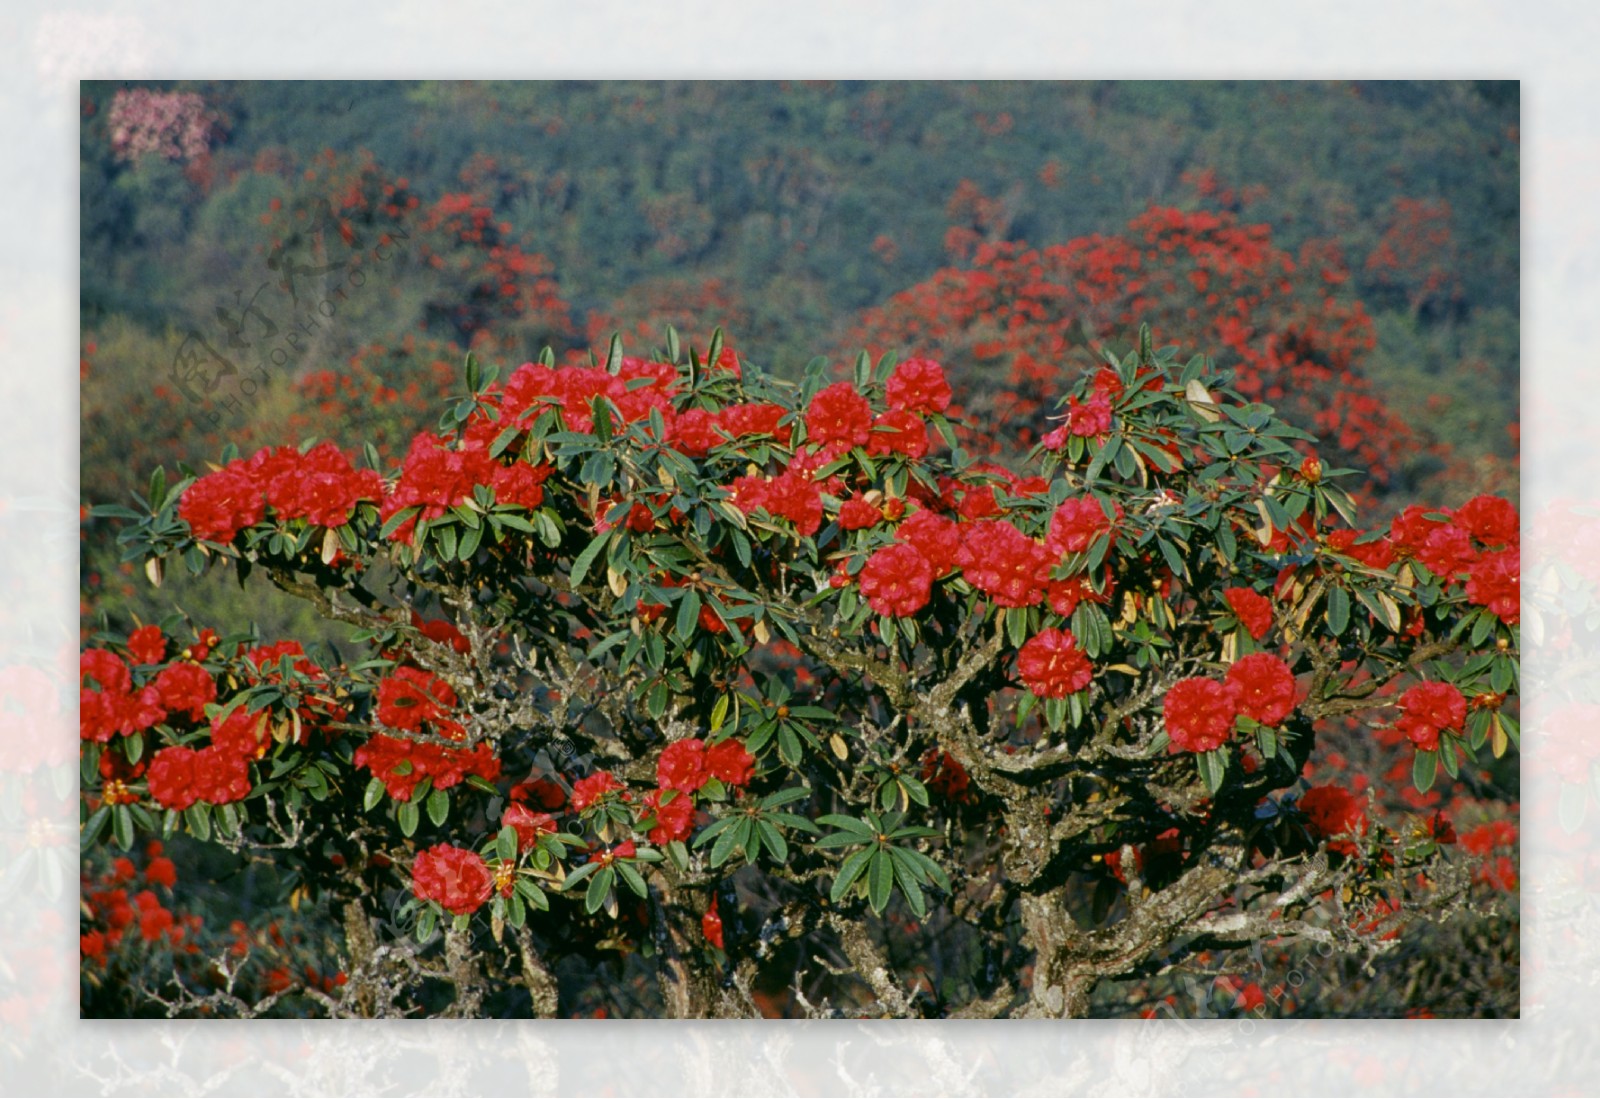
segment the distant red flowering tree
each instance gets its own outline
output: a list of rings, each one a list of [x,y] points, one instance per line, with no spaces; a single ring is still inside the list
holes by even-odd
[[[951,203],[958,262],[865,313],[847,339],[850,346],[902,348],[938,357],[951,367],[975,445],[990,449],[1106,432],[1115,390],[1095,389],[1051,419],[1064,381],[1095,363],[1102,343],[1129,343],[1138,324],[1149,322],[1158,340],[1179,344],[1187,354],[1206,350],[1232,371],[1240,394],[1276,406],[1291,422],[1318,433],[1330,458],[1357,463],[1384,485],[1422,445],[1415,432],[1382,402],[1361,368],[1375,341],[1371,318],[1343,285],[1349,276],[1336,246],[1313,240],[1297,256],[1275,244],[1269,226],[1243,223],[1233,211],[1152,206],[1119,233],[1093,235],[1039,248],[972,227],[1001,225],[1000,204],[965,186]]]
[[[341,928],[340,983],[286,976],[258,1000],[183,968],[139,977],[171,1014],[258,1014],[286,1003],[331,1015],[527,1015],[1086,1015],[1096,986],[1241,943],[1308,941],[1368,956],[1471,886],[1470,871],[1443,856],[1453,832],[1330,783],[1302,786],[1356,719],[1384,752],[1403,751],[1408,775],[1367,774],[1373,787],[1427,794],[1479,755],[1500,757],[1519,736],[1506,704],[1518,678],[1515,511],[1492,498],[1358,527],[1347,473],[1299,457],[1308,436],[1228,384],[1202,356],[1184,364],[1149,338],[1071,384],[1058,409],[1092,408],[1082,430],[1033,448],[1016,472],[957,448],[949,385],[936,361],[858,358],[853,377],[832,382],[821,362],[796,384],[767,377],[713,341],[705,356],[668,342],[648,361],[612,345],[598,365],[557,367],[553,352],[498,379],[469,357],[465,387],[437,431],[418,434],[395,470],[353,460],[338,446],[270,447],[171,482],[159,471],[136,508],[106,505],[127,555],[157,581],[220,567],[302,598],[354,630],[353,651],[314,658],[296,643],[192,632],[178,619],[92,642],[81,657],[83,839],[91,851],[173,833],[280,864],[296,892]],[[85,971],[103,954],[99,914],[85,934]],[[952,959],[937,985],[923,977],[935,953]]]

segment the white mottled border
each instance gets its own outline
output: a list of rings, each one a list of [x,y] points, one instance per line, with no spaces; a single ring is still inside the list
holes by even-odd
[[[46,792],[49,768],[11,766],[48,737],[69,764],[75,753],[70,704],[46,727],[0,716],[0,856],[0,1092],[12,1094],[1237,1094],[1541,1094],[1588,1091],[1600,1077],[1595,943],[1600,941],[1600,811],[1570,834],[1550,811],[1561,781],[1554,767],[1580,732],[1542,718],[1581,684],[1570,668],[1598,663],[1562,637],[1574,570],[1600,576],[1600,538],[1574,544],[1548,535],[1561,500],[1597,505],[1599,477],[1589,409],[1600,393],[1586,331],[1599,265],[1600,83],[1588,53],[1600,30],[1600,9],[1589,3],[1357,0],[1310,6],[1237,0],[1098,3],[811,2],[451,2],[63,3],[11,2],[0,39],[4,250],[0,250],[0,411],[6,460],[0,473],[0,669],[37,668],[69,686],[77,638],[73,572],[76,447],[76,82],[79,78],[496,76],[501,77],[1491,77],[1523,80],[1526,517],[1530,584],[1549,597],[1544,643],[1527,646],[1524,769],[1524,1020],[1504,1023],[1402,1022],[971,1024],[113,1024],[76,1021],[71,868],[76,866],[75,821],[49,818],[36,806],[72,804]],[[63,859],[69,886],[56,903],[4,876],[24,845]]]

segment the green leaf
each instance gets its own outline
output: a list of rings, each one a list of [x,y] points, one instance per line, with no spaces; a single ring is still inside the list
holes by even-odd
[[[1225,749],[1214,750],[1198,753],[1196,759],[1198,770],[1208,792],[1214,796],[1222,787],[1227,769],[1228,757]]]
[[[211,817],[208,806],[198,803],[184,811],[183,815],[189,831],[203,842],[209,840],[211,835]]]
[[[834,904],[841,902],[851,887],[866,868],[876,849],[866,848],[851,855],[842,863],[830,891],[830,897]]]
[[[1333,586],[1328,590],[1325,618],[1330,631],[1336,636],[1342,635],[1348,624],[1351,606],[1348,594],[1343,587]]]
[[[674,634],[680,642],[686,645],[692,640],[697,624],[702,601],[696,589],[686,589],[680,600],[674,628]]]
[[[503,862],[510,862],[515,859],[517,853],[518,841],[516,829],[510,825],[505,825],[499,831],[496,838],[496,853]]]
[[[647,886],[643,878],[635,868],[628,861],[617,861],[614,866],[623,881],[631,891],[641,898],[647,897],[648,893]]]
[[[134,835],[134,827],[131,812],[127,804],[118,804],[112,814],[113,836],[118,847],[125,851],[130,849],[133,843]]]
[[[747,826],[751,822],[746,818],[733,817],[728,819],[730,824],[717,838],[710,854],[710,863],[713,868],[719,867],[731,857],[736,849],[742,846],[741,840],[747,837]]]
[[[403,835],[409,837],[414,834],[420,822],[420,813],[415,803],[409,801],[400,804],[397,809],[397,819]]]
[[[395,513],[382,526],[379,533],[381,538],[390,538],[399,527],[419,513],[421,509],[419,506],[408,506]]]
[[[856,842],[870,842],[876,834],[872,826],[858,819],[838,814],[828,814],[816,818],[816,824],[835,828],[860,837]]]
[[[108,805],[103,805],[90,815],[83,825],[80,842],[80,848],[86,849],[93,845],[105,829],[112,815],[112,807]]]
[[[781,863],[786,862],[788,857],[788,844],[779,830],[767,821],[758,819],[756,823],[758,832],[764,845],[773,855],[776,860]]]
[[[605,367],[608,374],[617,375],[620,371],[624,355],[622,341],[620,333],[614,333],[610,340]]]
[[[589,889],[583,896],[583,910],[592,916],[600,910],[600,906],[606,903],[606,897],[610,895],[612,885],[617,879],[616,871],[607,866],[589,880]]]
[[[919,873],[915,863],[911,861],[903,849],[894,848],[889,851],[896,879],[902,892],[914,914],[920,919],[926,917],[927,909],[921,886],[918,880]]]
[[[442,826],[448,818],[450,805],[450,799],[447,791],[436,789],[429,794],[426,803],[426,807],[430,820],[437,826]]]
[[[583,579],[594,562],[610,539],[611,531],[595,537],[578,556],[574,561],[569,577],[570,584],[575,587],[582,583]]]
[[[1418,751],[1414,759],[1413,770],[1413,777],[1414,785],[1419,792],[1425,793],[1429,791],[1434,784],[1438,763],[1438,751]]]
[[[165,501],[167,481],[163,466],[158,466],[152,475],[149,486],[149,501],[152,513],[160,511]]]
[[[387,791],[381,779],[375,776],[369,782],[365,790],[363,800],[363,807],[365,811],[371,811],[382,799]]]
[[[893,881],[893,863],[887,851],[880,847],[874,851],[868,870],[868,900],[874,912],[881,915],[889,902]]]

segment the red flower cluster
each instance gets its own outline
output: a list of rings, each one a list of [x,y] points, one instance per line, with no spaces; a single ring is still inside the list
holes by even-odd
[[[494,883],[494,876],[481,856],[472,850],[441,843],[418,853],[412,868],[414,895],[421,900],[435,902],[448,911],[457,915],[466,915],[475,911],[490,899]]]
[[[1063,698],[1087,687],[1092,679],[1092,668],[1086,655],[1079,649],[1075,637],[1068,631],[1049,627],[1029,640],[1019,651],[1018,666],[1022,680],[1031,692],[1041,698]]]
[[[869,441],[874,418],[869,402],[849,382],[839,382],[825,388],[814,396],[808,408],[805,421],[808,441],[821,446],[837,444],[847,447],[866,446]]]
[[[787,412],[782,406],[770,404],[746,404],[730,406],[718,412],[697,408],[686,410],[669,419],[670,424],[669,439],[678,450],[692,457],[703,457],[715,447],[758,434],[773,435],[779,442],[787,445],[792,434],[789,428],[778,423]]]
[[[1466,719],[1466,701],[1460,690],[1452,684],[1441,682],[1422,682],[1403,693],[1399,701],[1402,713],[1396,727],[1408,737],[1421,751],[1437,750],[1441,731],[1460,732]]]
[[[516,831],[519,850],[527,850],[534,846],[540,834],[554,833],[557,829],[556,819],[550,813],[537,811],[518,801],[513,800],[506,807],[501,817],[501,827],[510,826]]]
[[[571,807],[574,812],[580,813],[602,801],[609,792],[625,790],[625,786],[607,771],[598,771],[574,783],[571,795]]]
[[[921,772],[922,781],[933,791],[949,801],[956,803],[968,803],[976,800],[971,790],[970,775],[962,764],[948,753],[935,749],[930,749],[923,758]]]
[[[1297,693],[1295,679],[1287,664],[1277,656],[1269,653],[1255,653],[1241,658],[1229,667],[1224,684],[1232,693],[1239,712],[1267,726],[1279,726],[1295,708]]]
[[[899,454],[912,459],[924,457],[930,450],[930,442],[925,423],[915,413],[899,410],[891,410],[875,418],[867,445],[868,453],[873,456]]]
[[[701,925],[703,935],[709,943],[719,949],[724,949],[724,931],[723,924],[718,911],[717,900],[714,895],[710,905],[702,918]]]
[[[658,759],[657,780],[661,789],[689,793],[697,792],[710,778],[716,778],[728,785],[737,787],[748,783],[754,768],[755,758],[736,740],[724,740],[709,747],[700,738],[690,738],[669,744]]]
[[[1031,606],[1042,601],[1049,581],[1049,571],[1056,560],[1045,546],[1023,534],[1008,521],[990,520],[967,525],[958,561],[968,582],[988,595],[996,606],[1012,608]]]
[[[429,744],[378,734],[356,749],[353,760],[356,767],[367,767],[383,782],[390,797],[402,801],[409,801],[415,788],[424,777],[431,778],[434,789],[447,789],[461,782],[468,775],[476,775],[488,781],[495,781],[500,776],[500,761],[486,742],[470,750]]]
[[[1467,501],[1452,516],[1453,523],[1463,528],[1480,543],[1492,547],[1518,545],[1520,540],[1520,525],[1517,510],[1510,502],[1496,496],[1480,495]]]
[[[800,534],[808,536],[816,533],[820,528],[823,515],[821,492],[817,484],[797,469],[791,467],[776,477],[768,478],[751,475],[737,478],[729,488],[735,506],[748,515],[761,508],[773,516],[790,520]]]
[[[663,789],[648,793],[644,799],[645,805],[654,812],[656,823],[648,830],[648,837],[651,843],[659,845],[687,839],[693,830],[696,815],[693,798],[681,793],[673,795],[667,790]]]
[[[1273,620],[1273,608],[1271,600],[1249,588],[1241,587],[1229,587],[1223,591],[1224,597],[1235,616],[1255,640],[1260,641],[1271,628]]]
[[[1093,541],[1100,533],[1110,530],[1123,516],[1121,505],[1114,505],[1115,519],[1108,518],[1099,501],[1095,497],[1087,495],[1062,502],[1053,515],[1045,545],[1058,558],[1067,554],[1085,553]]]
[[[1359,836],[1366,831],[1367,823],[1364,802],[1342,786],[1332,784],[1312,787],[1299,798],[1296,806],[1306,815],[1308,826],[1315,837],[1325,839],[1342,835]],[[1356,853],[1356,846],[1347,839],[1329,843],[1329,850],[1352,856]]]
[[[1238,711],[1234,692],[1222,683],[1202,677],[1191,677],[1179,681],[1168,691],[1163,704],[1163,714],[1172,749],[1199,753],[1218,749],[1231,738]]]
[[[923,414],[942,413],[948,409],[952,400],[952,391],[941,365],[931,359],[911,358],[898,364],[888,380],[886,387],[886,395],[889,406],[894,409]]]
[[[862,594],[874,611],[881,615],[911,616],[923,609],[929,602],[934,575],[931,565],[914,546],[902,542],[878,549],[869,557],[859,576]]]
[[[247,758],[231,750],[228,744],[214,744],[198,751],[184,746],[166,747],[154,754],[147,773],[150,795],[165,808],[181,811],[200,801],[216,805],[239,801],[251,791]]]
[[[1469,603],[1486,607],[1508,625],[1516,625],[1520,620],[1520,548],[1510,548],[1484,554],[1468,571],[1465,593]]]
[[[157,674],[153,684],[164,708],[171,714],[187,712],[191,720],[198,722],[204,718],[204,706],[217,700],[216,686],[211,674],[197,664],[181,662],[170,665]]]
[[[854,496],[844,501],[840,508],[839,521],[841,529],[848,531],[867,529],[881,523],[884,518],[883,512],[864,497]]]
[[[356,470],[341,450],[331,442],[321,443],[303,455],[295,447],[268,447],[247,459],[237,459],[222,469],[199,479],[184,492],[177,511],[198,537],[220,543],[230,543],[239,531],[263,520],[268,505],[280,520],[304,519],[314,525],[332,528],[346,524],[356,504],[362,501],[378,502],[382,497],[382,481],[376,470]]]
[[[671,413],[671,400],[677,390],[677,370],[669,364],[655,363],[627,357],[616,376],[599,367],[565,367],[553,369],[532,362],[521,365],[507,381],[500,402],[501,424],[535,419],[544,408],[559,408],[568,431],[587,432],[593,431],[595,402],[603,396],[626,423],[647,419],[653,407],[668,417]],[[630,383],[648,379],[645,383],[630,387]]]
[[[136,665],[149,665],[159,663],[164,659],[167,645],[166,639],[158,625],[147,625],[135,630],[128,635],[127,646],[131,657]]]
[[[90,649],[80,653],[80,739],[106,743],[116,734],[124,735],[150,728],[166,716],[159,690],[153,684],[134,692],[130,670],[120,656],[107,650]]]
[[[390,676],[379,682],[376,715],[379,722],[388,727],[413,732],[422,732],[425,724],[431,724],[439,734],[458,739],[465,735],[465,730],[460,724],[446,717],[457,704],[456,692],[440,677],[417,668],[400,667]]]
[[[920,508],[902,521],[896,532],[897,541],[914,547],[928,563],[936,579],[945,576],[955,568],[962,549],[962,533],[957,523],[926,508]]]

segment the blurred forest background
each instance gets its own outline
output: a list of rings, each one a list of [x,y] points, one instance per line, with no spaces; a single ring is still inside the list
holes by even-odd
[[[342,634],[287,597],[213,576],[152,588],[135,562],[120,562],[112,521],[87,517],[90,505],[127,502],[161,465],[171,479],[239,449],[329,436],[350,450],[370,439],[389,464],[458,390],[466,350],[508,372],[549,345],[569,359],[622,333],[628,354],[648,355],[670,322],[701,349],[719,324],[741,357],[795,377],[815,354],[847,365],[861,346],[940,357],[964,394],[967,415],[998,451],[1037,440],[1050,393],[1104,341],[1124,351],[1139,321],[1150,319],[1157,338],[1253,366],[1265,398],[1325,437],[1333,461],[1375,470],[1363,496],[1372,526],[1411,502],[1453,506],[1482,491],[1517,499],[1519,344],[1519,88],[1515,82],[864,82],[242,83],[201,81],[81,86],[82,614],[84,633],[166,620],[180,607],[197,626],[257,624],[263,637],[340,642]],[[1516,1013],[1516,922],[1487,919],[1410,950],[1428,964],[1396,963],[1409,1002],[1452,989],[1455,1013]],[[1362,981],[1324,997],[1324,1013],[1380,1011],[1383,996]]]

